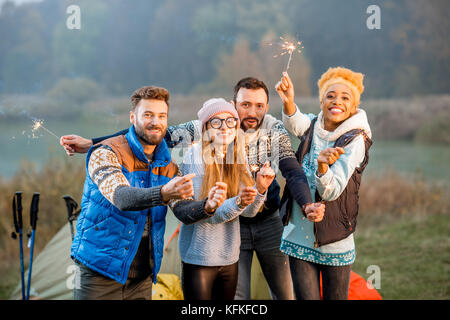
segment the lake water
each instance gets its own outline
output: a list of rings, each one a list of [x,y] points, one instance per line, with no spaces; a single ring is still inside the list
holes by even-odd
[[[370,160],[366,173],[376,173],[381,172],[387,168],[393,169],[403,173],[413,173],[418,172],[424,175],[426,180],[436,180],[450,182],[450,173],[447,162],[450,157],[450,146],[421,144],[401,141],[375,141],[370,151]],[[79,156],[68,158],[63,150],[59,145],[59,140],[42,129],[35,134],[37,137],[33,138],[31,132],[32,122],[30,121],[8,123],[0,122],[0,176],[6,178],[11,177],[20,165],[22,159],[33,162],[39,167],[51,157],[66,159],[70,161],[83,161],[84,156]],[[91,121],[44,121],[44,126],[59,136],[72,133],[88,137],[100,136],[118,131],[128,126],[127,120],[109,119]],[[293,142],[294,148],[299,144],[294,137]]]

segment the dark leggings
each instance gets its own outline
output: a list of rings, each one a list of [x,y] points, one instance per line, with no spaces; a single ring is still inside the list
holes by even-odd
[[[236,290],[238,275],[238,262],[231,265],[223,266],[204,266],[189,264],[182,262],[182,287],[185,300],[233,300]]]
[[[322,273],[323,299],[326,300],[346,300],[348,297],[348,292],[351,269],[352,265],[340,266],[330,266],[318,264],[295,258],[289,257],[291,272],[295,294],[298,300],[321,300],[320,289],[320,273]]]

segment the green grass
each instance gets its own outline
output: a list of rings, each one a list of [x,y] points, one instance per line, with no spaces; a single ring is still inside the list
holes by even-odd
[[[384,224],[364,225],[364,220],[360,225],[355,238],[357,251],[357,255],[353,270],[367,279],[370,275],[365,272],[370,264],[380,266],[381,274],[381,286],[380,293],[384,299],[450,299],[450,293],[450,222],[449,215],[439,214],[440,215],[424,214],[423,215],[403,216],[397,218],[387,217]]]
[[[450,298],[450,216],[445,214],[427,215],[412,214],[398,217],[387,214],[367,217],[362,216],[355,237],[357,256],[352,270],[367,280],[373,273],[367,273],[367,268],[372,265],[379,266],[381,274],[381,287],[378,291],[385,300],[437,300]],[[265,281],[252,282],[252,298],[257,299],[270,299]],[[252,269],[253,274],[257,274],[260,280],[264,279],[255,255],[254,259],[256,263]]]

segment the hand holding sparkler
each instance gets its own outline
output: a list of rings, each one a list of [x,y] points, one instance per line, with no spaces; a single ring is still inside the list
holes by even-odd
[[[172,199],[186,199],[194,196],[194,192],[192,179],[195,177],[196,173],[192,173],[182,176],[177,176],[161,187],[161,200],[165,203]]]
[[[318,222],[322,221],[324,216],[325,210],[325,204],[321,203],[322,202],[318,202],[316,203],[312,203],[305,205],[304,210],[306,216],[309,221],[314,222]]]
[[[283,103],[284,109],[284,113],[289,116],[293,114],[294,113],[296,109],[294,99],[295,101],[295,93],[294,86],[287,72],[283,72],[283,76],[280,81],[276,84],[275,88],[281,99]]]
[[[320,175],[322,175],[326,173],[330,165],[334,163],[339,159],[340,155],[345,153],[344,149],[341,147],[336,147],[334,148],[327,148],[321,151],[317,159],[318,164],[318,168],[317,170]]]
[[[275,173],[273,169],[271,168],[270,164],[271,163],[267,161],[261,168],[257,173],[256,178],[256,188],[260,194],[264,194],[265,193],[267,189],[273,181],[275,177]]]
[[[247,206],[253,203],[255,199],[257,194],[257,190],[253,187],[246,187],[242,188],[238,197],[240,198],[240,200],[238,206],[240,206],[242,208]]]
[[[65,150],[67,154],[67,155],[71,156],[75,154],[76,153],[86,153],[92,145],[93,143],[91,139],[87,139],[77,135],[65,135],[60,138],[60,144]]]
[[[209,213],[213,213],[217,208],[221,206],[226,199],[227,195],[227,184],[222,182],[216,182],[216,184],[210,191],[208,195],[208,198],[205,204],[205,210]]]

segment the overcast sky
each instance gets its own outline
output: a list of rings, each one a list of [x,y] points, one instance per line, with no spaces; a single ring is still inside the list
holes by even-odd
[[[12,0],[10,1],[17,3],[15,4],[19,4],[27,2],[34,2],[43,1],[41,0]],[[0,0],[0,9],[4,2],[8,1],[6,0]]]

